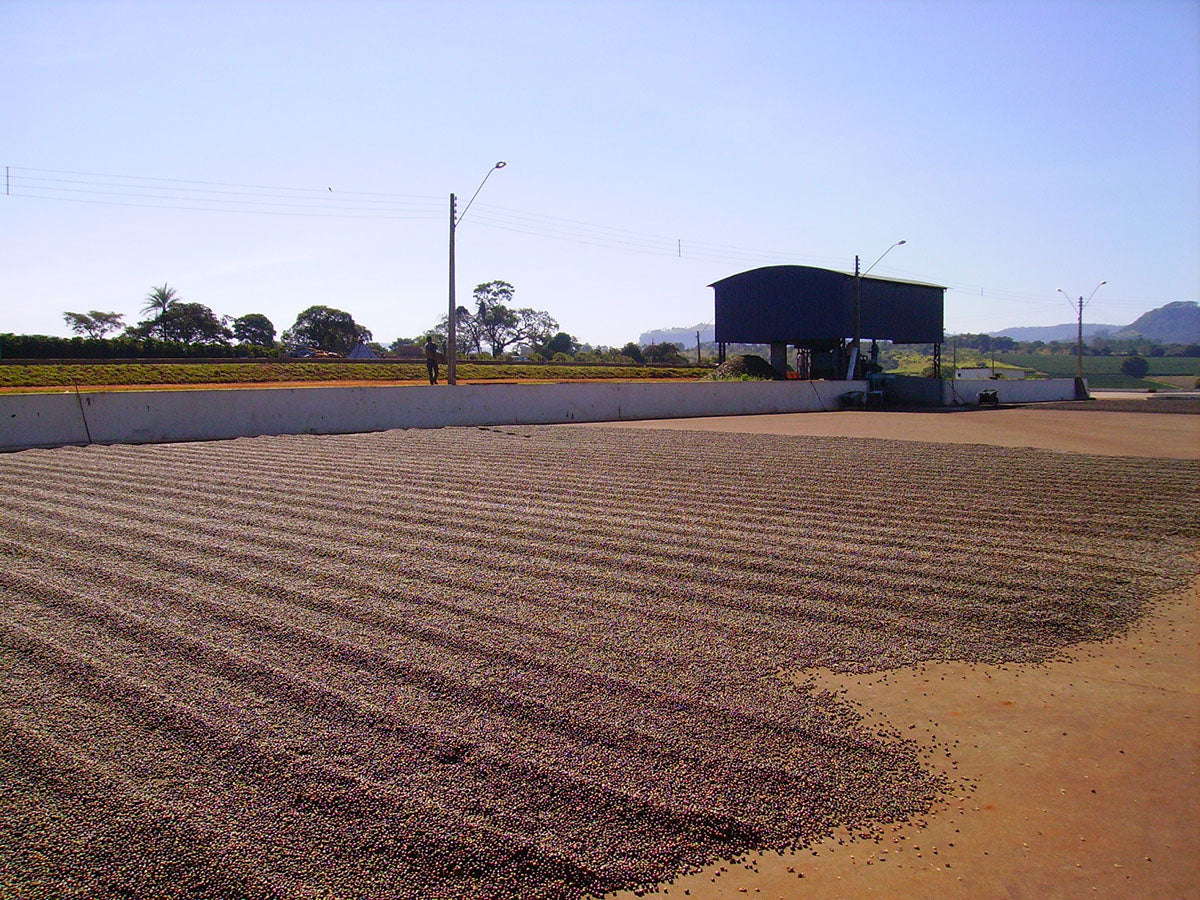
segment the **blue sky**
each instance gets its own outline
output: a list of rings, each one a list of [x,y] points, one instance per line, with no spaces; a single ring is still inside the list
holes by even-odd
[[[267,2],[1,2],[0,161],[9,175],[0,210],[0,331],[67,334],[62,311],[112,310],[135,322],[147,291],[164,282],[221,314],[265,313],[281,331],[313,303],[345,309],[384,342],[420,334],[446,312],[448,195],[468,199],[494,162],[503,160],[458,230],[458,298],[467,303],[475,283],[501,278],[515,285],[517,305],[548,310],[568,332],[592,344],[619,345],[648,329],[712,321],[712,281],[761,264],[793,263],[850,270],[856,253],[867,263],[902,238],[873,273],[946,284],[946,326],[957,333],[1074,320],[1060,287],[1075,296],[1106,280],[1084,317],[1123,325],[1147,309],[1200,296],[1200,4],[1192,0],[947,2]]]

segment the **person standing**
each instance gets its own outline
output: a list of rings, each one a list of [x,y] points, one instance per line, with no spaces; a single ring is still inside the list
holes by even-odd
[[[439,366],[439,351],[437,346],[433,340],[432,336],[428,336],[424,348],[430,385],[438,384]]]

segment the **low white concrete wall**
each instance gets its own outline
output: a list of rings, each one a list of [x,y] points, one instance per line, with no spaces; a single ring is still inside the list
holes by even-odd
[[[14,394],[0,395],[0,449],[10,449],[16,447],[87,443],[89,439],[82,414],[85,395],[72,391],[54,394]]]
[[[995,390],[1001,403],[1018,403],[1045,402],[1077,399],[1075,378],[1055,378],[1051,379],[1025,380],[987,379],[979,380],[957,379],[952,382],[946,382],[944,388],[944,401],[946,405],[977,405],[980,391]]]
[[[952,381],[912,376],[897,375],[891,382],[887,390],[889,400],[897,403],[924,406],[957,406],[977,404],[979,393],[984,390],[996,390],[1001,403],[1025,403],[1070,400],[1086,398],[1086,378],[1083,385],[1084,397],[1078,396],[1075,378],[1014,380],[998,379],[956,379]]]
[[[85,443],[145,443],[218,439],[276,434],[369,432],[395,428],[611,421],[633,419],[798,412],[837,409],[840,394],[865,388],[865,381],[761,382],[486,384],[445,386],[337,387],[98,392],[16,395],[0,395],[0,450]]]

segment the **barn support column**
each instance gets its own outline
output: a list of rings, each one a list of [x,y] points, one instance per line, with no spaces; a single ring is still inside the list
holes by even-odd
[[[941,378],[941,343],[937,342],[933,344],[933,356],[932,367],[933,369],[932,378]]]
[[[777,374],[782,377],[787,372],[787,344],[783,342],[772,342],[770,345],[770,364]]]

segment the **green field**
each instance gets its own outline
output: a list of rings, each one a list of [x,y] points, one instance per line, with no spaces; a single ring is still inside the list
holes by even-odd
[[[1084,356],[1083,373],[1092,389],[1178,390],[1195,388],[1200,377],[1200,357],[1146,357],[1150,372],[1143,378],[1134,378],[1120,373],[1125,356]],[[994,358],[998,375],[1008,370],[1019,370],[1031,373],[1033,377],[1074,377],[1076,369],[1076,356],[1067,354],[996,353]],[[911,352],[899,352],[888,370],[901,374],[920,375],[928,370],[932,362],[930,355]],[[978,350],[960,348],[957,355],[958,369],[992,366],[992,355]],[[953,362],[953,356],[944,353],[942,358],[943,372],[948,374]]]
[[[1035,370],[1055,377],[1074,377],[1077,358],[1073,355],[1053,354],[1034,354],[996,353],[997,361],[1022,368]],[[1149,367],[1149,377],[1200,375],[1200,358],[1194,357],[1145,357]],[[1083,356],[1084,376],[1120,374],[1122,362],[1127,358],[1122,356]]]
[[[0,390],[47,389],[77,386],[135,387],[263,384],[298,382],[375,381],[382,383],[426,380],[425,364],[418,362],[273,361],[269,362],[230,361],[190,363],[145,362],[12,364],[0,364]],[[457,376],[464,381],[655,379],[698,379],[712,372],[710,368],[691,367],[548,364],[493,364],[459,363]],[[1193,388],[1200,371],[1200,357],[1147,357],[1151,372],[1144,378],[1132,378],[1119,372],[1124,357],[1083,357],[1084,373],[1092,388],[1163,389]],[[1030,354],[996,354],[997,366],[1030,370],[1054,377],[1072,377],[1075,371],[1075,357],[1066,355]],[[931,362],[927,356],[905,355],[897,371],[917,375]],[[987,365],[991,359],[967,357],[960,352],[959,366]]]
[[[92,364],[54,363],[32,365],[10,364],[0,365],[0,389],[46,388],[78,386],[102,386],[125,387],[253,384],[297,382],[358,381],[423,381],[427,378],[424,363],[392,362],[353,363],[337,362],[286,361],[276,362],[168,363],[140,362]],[[464,380],[695,379],[711,370],[692,367],[544,365],[486,365],[459,363],[457,375]]]
[[[1195,380],[1200,374],[1200,357],[1145,357],[1150,369],[1144,378],[1134,378],[1121,373],[1121,366],[1126,356],[1084,356],[1082,360],[1084,375],[1092,389],[1175,389],[1195,386]],[[1074,355],[1051,354],[1026,354],[1006,353],[996,355],[996,361],[1056,377],[1074,377],[1076,370],[1076,359]]]

